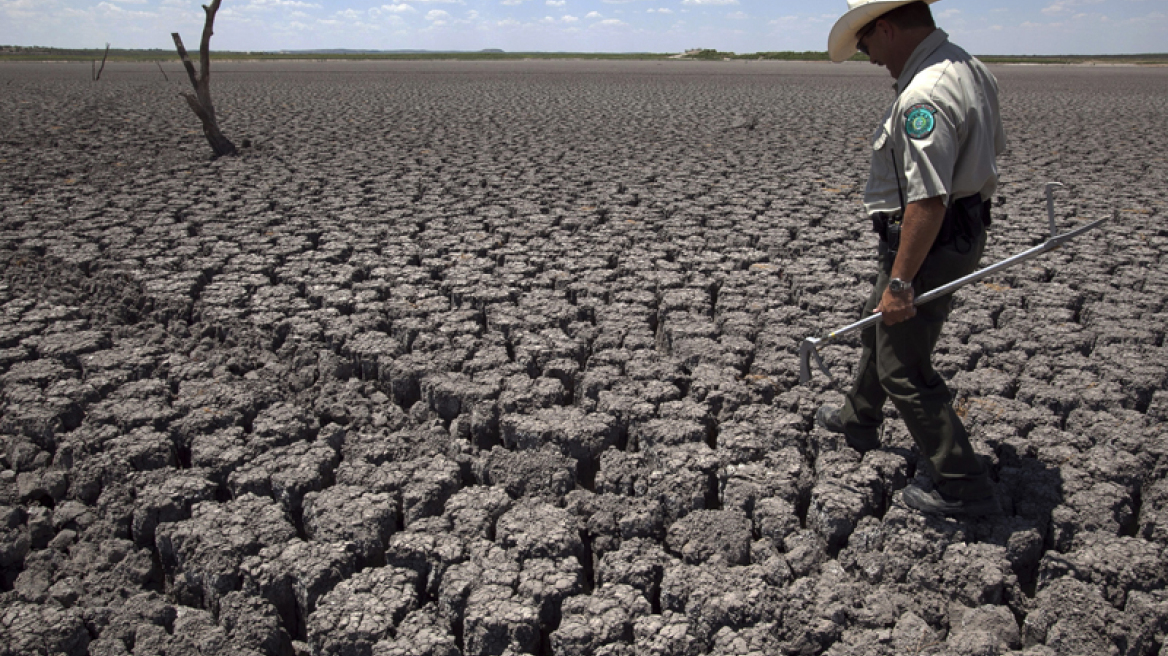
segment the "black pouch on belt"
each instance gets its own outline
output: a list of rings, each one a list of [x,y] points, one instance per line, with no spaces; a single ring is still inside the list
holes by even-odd
[[[898,220],[890,223],[886,226],[886,241],[888,250],[890,254],[894,255],[898,252],[901,234],[902,223]]]
[[[933,246],[933,250],[951,243],[955,243],[959,246],[969,246],[990,224],[990,202],[981,200],[980,195],[974,195],[955,200],[947,209],[940,229]]]
[[[894,257],[899,247],[901,228],[901,216],[885,213],[878,213],[871,216],[873,224],[873,231],[877,233],[881,240],[881,247]]]

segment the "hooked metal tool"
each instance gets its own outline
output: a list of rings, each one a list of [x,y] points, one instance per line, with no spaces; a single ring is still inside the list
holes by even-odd
[[[1050,238],[1042,244],[923,294],[914,300],[914,305],[919,306],[941,297],[969,284],[983,279],[1010,267],[1029,260],[1060,247],[1069,241],[1099,226],[1115,216],[1119,213],[1114,211],[1112,217],[1107,217],[1058,235],[1055,217],[1053,192],[1056,187],[1062,187],[1062,183],[1052,182],[1045,185]],[[811,360],[814,359],[818,367],[830,380],[834,381],[819,352],[819,347],[848,334],[865,329],[882,321],[882,313],[874,313],[866,318],[832,332],[822,338],[806,338],[799,348],[800,366],[800,385],[811,379]]]

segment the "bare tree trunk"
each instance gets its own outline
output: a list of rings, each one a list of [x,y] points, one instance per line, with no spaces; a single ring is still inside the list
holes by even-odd
[[[206,17],[200,48],[200,72],[197,74],[178,33],[172,33],[176,48],[195,90],[195,94],[187,93],[182,94],[202,123],[204,133],[216,156],[233,155],[238,153],[233,143],[222,134],[218,127],[209,89],[210,50],[209,45],[213,30],[214,18],[222,0],[214,0],[210,6],[204,5]]]
[[[96,71],[93,76],[93,81],[99,81],[105,65],[110,47],[110,43],[107,43],[101,64],[101,67],[96,69]]]

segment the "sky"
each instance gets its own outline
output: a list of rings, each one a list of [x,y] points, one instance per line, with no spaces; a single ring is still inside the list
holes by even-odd
[[[835,20],[846,11],[846,0],[441,0],[235,0],[222,0],[211,44],[213,50],[267,51],[346,48],[381,50],[414,49],[472,51],[487,49],[525,52],[678,52],[699,47],[739,53],[826,50],[827,36]],[[969,52],[985,55],[1130,54],[1168,51],[1168,0],[942,0],[932,6],[939,25]],[[188,49],[197,50],[204,19],[200,0],[0,0],[0,45],[41,46],[71,48],[173,48],[170,32],[180,32]]]

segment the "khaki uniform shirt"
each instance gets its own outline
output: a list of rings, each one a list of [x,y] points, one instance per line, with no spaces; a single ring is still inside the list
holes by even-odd
[[[939,196],[949,205],[955,200],[976,194],[988,200],[997,188],[998,176],[996,157],[1004,150],[1006,141],[999,110],[997,81],[982,63],[949,41],[946,33],[938,29],[923,41],[912,54],[895,86],[898,95],[872,139],[872,162],[864,200],[866,210],[871,214],[879,212],[900,213],[908,203]]]

